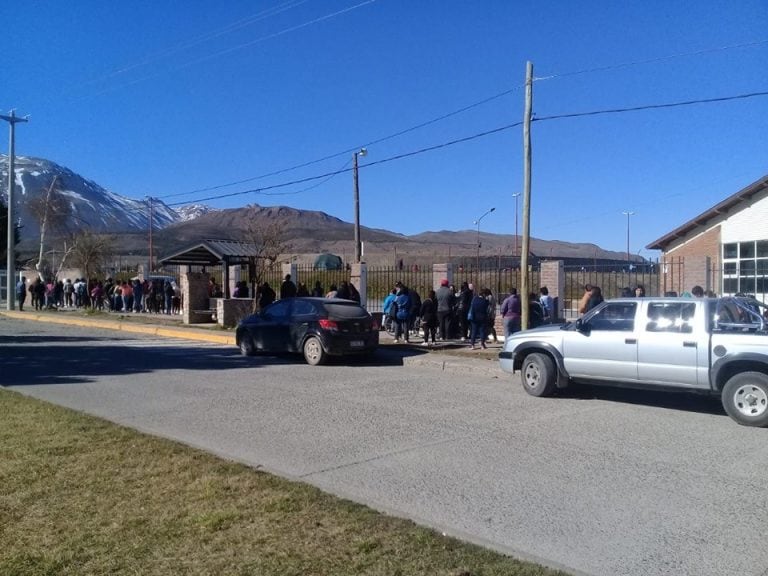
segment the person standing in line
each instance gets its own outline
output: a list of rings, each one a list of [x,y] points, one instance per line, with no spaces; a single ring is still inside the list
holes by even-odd
[[[127,281],[123,281],[121,288],[121,291],[123,303],[123,311],[127,313],[132,312],[133,308],[133,289],[131,283]]]
[[[646,294],[644,286],[642,284],[638,284],[635,289],[635,296],[639,298],[641,297],[645,297]]]
[[[536,294],[532,292],[529,295],[529,317],[528,328],[534,328],[541,326],[544,322],[544,310]]]
[[[590,299],[592,295],[592,285],[587,283],[584,287],[584,293],[581,298],[579,302],[578,313],[583,314],[588,310],[587,306]]]
[[[423,329],[424,339],[423,346],[430,346],[430,336],[432,345],[436,344],[436,335],[438,323],[438,317],[436,299],[436,294],[434,290],[430,290],[425,298],[422,302],[419,315],[421,319],[421,324]]]
[[[23,306],[26,300],[27,292],[26,281],[26,277],[22,276],[16,285],[15,289],[17,302],[19,307],[19,311],[23,311]]]
[[[418,335],[420,322],[419,321],[421,310],[422,301],[417,289],[409,289],[409,295],[411,302],[411,307],[409,317],[409,330],[413,333]]]
[[[265,281],[259,289],[259,308],[263,310],[265,308],[274,301],[276,296],[275,291],[271,287],[268,282]]]
[[[303,282],[299,282],[297,286],[297,297],[308,297],[310,294],[306,286]]]
[[[503,301],[501,311],[504,329],[505,339],[521,329],[521,303],[516,288],[511,288],[510,295]]]
[[[586,311],[590,310],[599,304],[604,301],[600,287],[594,286],[592,288],[591,295],[587,303]]]
[[[492,292],[489,288],[484,288],[483,295],[487,302],[487,316],[486,333],[489,339],[492,334],[494,343],[498,343],[498,338],[495,326],[497,303],[496,299]]]
[[[409,344],[409,333],[408,326],[410,318],[410,314],[411,302],[408,289],[406,286],[398,282],[398,287],[397,294],[394,305],[396,306],[396,324],[395,343],[399,343],[402,335],[405,342]]]
[[[472,290],[467,282],[462,282],[459,293],[457,296],[457,310],[459,318],[460,339],[462,342],[467,340],[469,329],[469,321],[468,317],[470,305],[473,297]]]
[[[349,289],[349,285],[347,281],[341,281],[338,287],[337,291],[336,298],[345,299],[351,299],[350,291]]]
[[[547,286],[542,286],[540,289],[540,293],[539,302],[542,308],[543,312],[544,323],[551,323],[554,319],[555,314],[554,307],[554,299],[549,294]]]
[[[443,279],[439,288],[436,293],[436,299],[437,317],[439,328],[439,339],[443,341],[450,339],[450,329],[453,309],[455,305],[455,295],[450,288],[448,279]]]
[[[172,314],[172,303],[173,297],[175,293],[173,286],[169,280],[165,280],[163,288],[164,296],[164,313],[168,315]]]
[[[325,296],[325,293],[321,284],[319,280],[316,280],[314,287],[312,291],[312,296],[321,298]]]
[[[478,338],[482,349],[486,349],[486,328],[488,317],[487,313],[488,307],[488,303],[479,290],[474,293],[469,305],[468,318],[471,327],[470,344],[471,349],[476,349],[475,343]]]
[[[281,285],[280,290],[280,299],[287,298],[291,298],[296,297],[297,290],[296,286],[291,279],[291,275],[286,273],[284,280]]]

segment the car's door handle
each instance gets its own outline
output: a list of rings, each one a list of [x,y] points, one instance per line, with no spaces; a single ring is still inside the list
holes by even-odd
[[[694,341],[684,341],[683,344],[684,347],[691,347],[695,348],[697,347],[697,343]]]
[[[637,342],[637,340],[632,338],[633,339],[628,338],[626,339],[625,340],[625,344],[636,344]]]

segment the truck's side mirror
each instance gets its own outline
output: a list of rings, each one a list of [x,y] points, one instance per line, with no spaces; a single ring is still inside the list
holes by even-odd
[[[590,326],[588,322],[584,322],[582,318],[580,318],[576,320],[575,324],[576,330],[580,332],[585,334],[589,334],[590,330]]]

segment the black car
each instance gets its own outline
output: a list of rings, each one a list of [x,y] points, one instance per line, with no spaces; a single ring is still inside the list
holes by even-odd
[[[328,356],[359,355],[372,354],[378,346],[379,340],[378,327],[374,319],[362,306],[350,300],[306,297],[280,299],[261,311],[242,320],[237,327],[236,342],[243,355],[252,355],[258,353],[284,353],[289,352],[302,353],[307,362],[312,365],[322,364]]]

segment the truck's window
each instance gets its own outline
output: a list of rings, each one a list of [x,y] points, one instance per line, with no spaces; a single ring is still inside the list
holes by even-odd
[[[717,301],[717,305],[712,308],[711,329],[718,331],[735,331],[739,332],[750,331],[755,331],[763,329],[764,321],[760,314],[759,305],[751,306],[751,302],[747,302],[734,298],[723,298]]]
[[[613,303],[609,303],[589,318],[588,323],[591,330],[595,330],[604,331],[608,330],[617,331],[633,331],[636,307],[636,303],[618,302]]]
[[[673,303],[665,302],[649,303],[647,314],[646,332],[659,332],[688,333],[692,332],[692,323],[696,310],[696,304],[691,302],[677,302]]]

